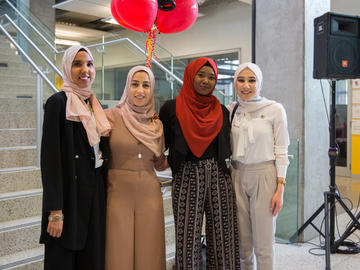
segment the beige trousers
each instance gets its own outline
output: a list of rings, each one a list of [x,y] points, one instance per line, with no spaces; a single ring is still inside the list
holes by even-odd
[[[274,241],[276,226],[276,217],[273,216],[270,210],[270,206],[272,197],[275,192],[277,186],[276,179],[276,169],[273,161],[263,162],[264,163],[246,165],[232,160],[231,169],[231,173],[236,195],[239,222],[241,262],[242,270],[254,270],[254,254],[256,257],[257,270],[274,270]]]
[[[164,219],[163,201],[160,189],[160,184],[157,178],[153,174],[146,171],[131,171],[109,170],[109,182],[107,204],[106,245],[105,260],[105,270],[166,270]],[[142,177],[138,177],[141,173]]]

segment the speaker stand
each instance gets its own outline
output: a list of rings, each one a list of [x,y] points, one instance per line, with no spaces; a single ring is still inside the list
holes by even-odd
[[[325,239],[325,244],[324,248],[326,252],[326,270],[330,270],[330,253],[360,253],[360,249],[357,246],[350,242],[345,241],[356,229],[360,229],[360,222],[359,224],[360,212],[356,217],[353,214],[345,204],[339,195],[336,190],[335,176],[336,160],[338,153],[338,149],[336,146],[336,134],[335,123],[336,107],[335,109],[336,101],[336,81],[332,79],[331,90],[331,95],[332,101],[331,105],[329,130],[330,136],[330,147],[328,153],[330,164],[330,180],[329,191],[324,192],[324,202],[298,230],[295,234],[291,236],[290,241],[295,243],[300,234],[310,225]],[[335,200],[339,203],[352,220],[352,222],[336,242],[335,239]],[[323,234],[319,228],[313,223],[314,219],[324,210],[325,220],[325,234]],[[351,250],[345,251],[339,249],[340,246],[351,246],[356,247]]]

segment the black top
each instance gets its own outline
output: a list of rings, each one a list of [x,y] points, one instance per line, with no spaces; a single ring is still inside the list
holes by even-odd
[[[159,115],[164,127],[165,144],[169,151],[168,161],[174,175],[179,167],[184,161],[208,159],[213,158],[218,161],[219,165],[224,171],[228,171],[225,160],[230,157],[231,153],[230,142],[230,132],[231,128],[229,120],[229,113],[225,106],[221,105],[223,113],[223,124],[220,131],[217,136],[205,151],[201,158],[194,156],[187,144],[181,129],[180,124],[176,116],[176,99],[166,101],[160,110],[160,115]]]

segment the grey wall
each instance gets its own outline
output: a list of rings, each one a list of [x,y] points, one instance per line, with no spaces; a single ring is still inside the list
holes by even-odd
[[[56,10],[51,7],[55,4],[55,0],[25,0],[29,2],[29,6],[31,13],[32,13],[39,19],[53,32],[55,31],[55,11]]]
[[[278,0],[256,0],[256,14],[256,60],[264,74],[264,82],[263,95],[278,101],[283,104],[287,112],[290,137],[300,139],[299,211],[299,220],[301,225],[323,201],[323,192],[329,182],[328,175],[328,160],[327,153],[329,139],[327,121],[319,81],[312,79],[313,39],[313,21],[314,17],[321,15],[330,9],[330,0],[306,0],[302,1],[292,0],[288,1]],[[315,231],[310,229],[305,232],[305,240],[315,236]]]

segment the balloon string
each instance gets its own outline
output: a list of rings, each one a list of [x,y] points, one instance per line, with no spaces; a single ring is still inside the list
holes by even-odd
[[[146,61],[145,66],[151,69],[151,62],[153,55],[157,61],[158,59],[158,58],[155,52],[156,37],[157,31],[156,25],[154,24],[152,28],[147,32],[146,45],[146,50],[145,48],[146,56]]]

